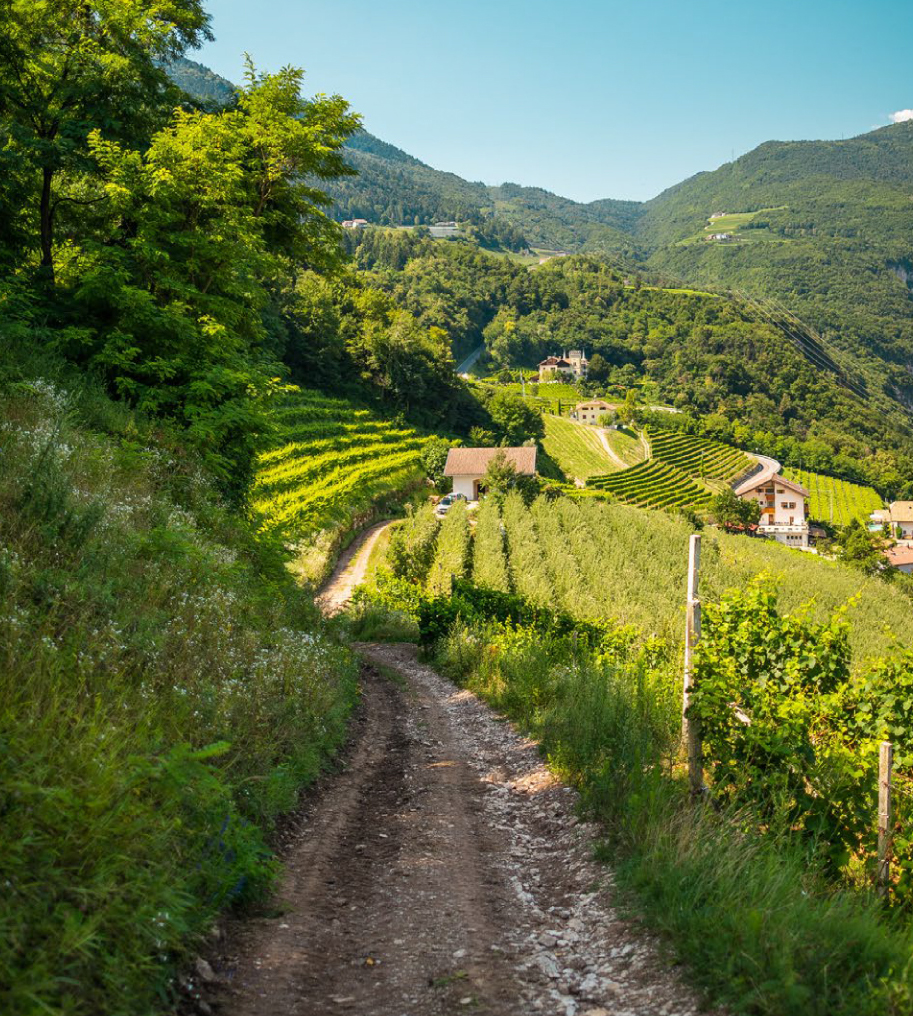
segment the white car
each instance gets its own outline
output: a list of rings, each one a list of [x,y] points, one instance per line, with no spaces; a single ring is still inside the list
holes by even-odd
[[[451,506],[458,501],[467,501],[465,495],[458,493],[451,493],[444,496],[437,505],[435,511],[437,515],[441,516],[445,515]]]

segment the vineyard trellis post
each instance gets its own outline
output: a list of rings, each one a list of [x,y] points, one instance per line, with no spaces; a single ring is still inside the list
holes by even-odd
[[[893,744],[887,740],[880,743],[879,758],[878,801],[878,855],[877,886],[879,894],[884,895],[888,892],[890,881],[892,808],[892,790]]]
[[[689,542],[689,552],[686,617],[682,716],[683,722],[683,742],[687,756],[689,785],[692,796],[697,797],[703,792],[703,775],[700,721],[689,713],[693,683],[693,652],[700,637],[701,625],[701,606],[698,598],[701,538],[700,534],[691,534]]]

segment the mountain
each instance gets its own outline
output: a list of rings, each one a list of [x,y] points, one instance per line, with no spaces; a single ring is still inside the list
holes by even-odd
[[[379,225],[412,225],[459,218],[487,229],[510,227],[510,245],[599,254],[645,272],[762,299],[767,312],[779,318],[798,315],[820,349],[826,349],[860,388],[913,410],[913,122],[903,122],[843,141],[768,142],[714,171],[696,174],[647,202],[603,200],[582,204],[538,188],[506,183],[494,187],[441,171],[362,130],[348,143],[348,160],[359,174],[329,185],[337,219],[360,217]],[[183,59],[172,67],[173,76],[187,91],[211,100],[230,97],[232,85],[198,64]],[[728,235],[724,240],[708,239],[715,231]]]

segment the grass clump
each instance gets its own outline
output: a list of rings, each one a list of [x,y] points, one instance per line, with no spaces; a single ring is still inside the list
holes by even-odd
[[[0,1010],[7,1013],[140,1014],[156,1011],[171,997],[175,969],[223,906],[258,895],[274,877],[269,831],[340,742],[357,684],[352,656],[325,636],[313,606],[287,575],[278,545],[256,540],[242,519],[220,502],[195,460],[89,386],[75,392],[59,382],[19,377],[0,385],[0,883]]]

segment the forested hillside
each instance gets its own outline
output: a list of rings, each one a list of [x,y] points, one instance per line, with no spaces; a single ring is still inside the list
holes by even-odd
[[[354,241],[354,256],[365,284],[380,288],[427,330],[445,335],[458,357],[484,341],[492,366],[532,367],[553,351],[582,346],[590,356],[590,390],[596,394],[614,385],[621,392],[636,386],[645,401],[662,401],[683,410],[678,427],[700,419],[705,434],[757,451],[769,451],[796,465],[836,472],[896,494],[913,480],[910,464],[913,432],[902,409],[885,397],[861,398],[842,383],[839,376],[799,350],[783,327],[752,304],[712,293],[626,284],[626,276],[593,256],[555,259],[533,271],[510,259],[492,257],[468,244],[432,241],[404,231],[369,229]]]

